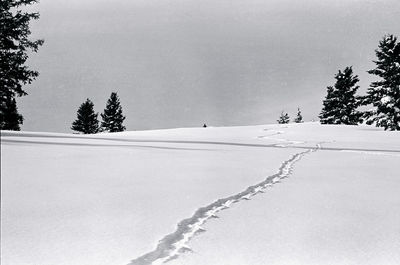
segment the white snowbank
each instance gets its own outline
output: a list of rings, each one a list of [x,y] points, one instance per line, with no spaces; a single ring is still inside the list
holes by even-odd
[[[170,263],[205,264],[217,264],[218,259],[229,258],[224,264],[257,264],[256,257],[264,263],[288,264],[282,256],[305,261],[307,253],[304,249],[297,250],[298,256],[289,255],[295,242],[308,240],[311,234],[330,235],[336,231],[341,237],[330,237],[325,243],[325,256],[314,255],[311,262],[328,264],[321,259],[336,250],[352,264],[362,252],[381,257],[391,251],[391,246],[397,246],[398,242],[387,234],[398,231],[398,215],[384,213],[399,213],[400,197],[392,192],[399,183],[393,175],[399,161],[400,137],[398,132],[387,132],[368,126],[324,126],[313,123],[300,124],[215,128],[194,128],[93,135],[89,136],[47,133],[11,132],[3,131],[1,147],[2,209],[1,263],[5,265],[34,264],[72,264],[87,265],[125,264],[155,250],[158,241],[176,230],[179,222],[192,216],[197,210],[221,199],[237,194],[275,174],[285,161],[297,153],[304,152],[319,145],[322,149],[297,162],[293,175],[283,181],[274,178],[264,186],[274,188],[266,190],[257,186],[249,193],[244,193],[240,203],[222,205],[215,215],[221,218],[193,224],[193,231],[207,231],[189,241],[185,240],[173,243],[187,251],[192,249],[196,252],[181,255]],[[341,221],[335,225],[329,222],[332,216],[321,210],[325,202],[339,205],[336,212]],[[339,239],[362,245],[357,255],[336,248]],[[344,201],[358,200],[359,211],[351,219],[340,206],[344,206]],[[364,222],[353,233],[350,228],[359,224],[365,210],[377,217],[373,223]],[[296,220],[301,229],[294,233],[285,232],[285,227]],[[386,237],[375,240],[380,230]],[[360,244],[361,240],[370,239],[371,244]],[[371,198],[372,187],[378,187],[377,191]],[[371,265],[375,261],[391,261],[380,259],[370,259]],[[321,194],[332,194],[321,200]],[[283,244],[291,247],[289,249],[279,248]],[[384,227],[377,221],[383,219]],[[220,255],[211,248],[222,251]],[[315,247],[310,243],[303,246]],[[387,181],[381,181],[382,174]],[[373,253],[371,247],[380,253]],[[238,248],[234,242],[243,246]]]
[[[208,232],[192,240],[190,245],[194,252],[184,255],[170,263],[171,265],[224,264],[279,265],[283,264],[296,265],[344,264],[353,265],[363,264],[370,265],[377,265],[381,264],[392,265],[400,264],[400,225],[400,183],[397,166],[400,161],[399,157],[351,153],[340,153],[324,151],[319,151],[302,159],[295,167],[293,175],[281,184],[243,204],[239,204],[220,214],[220,218],[204,226]]]

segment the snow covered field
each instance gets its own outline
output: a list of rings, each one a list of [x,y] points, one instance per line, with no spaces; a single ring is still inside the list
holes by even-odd
[[[400,161],[400,132],[386,132],[370,126],[324,126],[314,123],[248,126],[243,127],[195,128],[130,132],[84,136],[80,135],[2,131],[1,154],[1,233],[1,263],[5,265],[30,264],[34,265],[67,264],[92,265],[125,264],[159,264],[168,260],[172,264],[400,264],[400,178],[398,170]]]

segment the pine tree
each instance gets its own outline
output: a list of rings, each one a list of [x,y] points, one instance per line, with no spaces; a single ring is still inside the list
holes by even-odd
[[[1,104],[2,114],[0,117],[0,125],[1,129],[6,130],[13,130],[17,131],[21,130],[19,125],[23,123],[23,117],[18,112],[16,101],[14,97],[9,97],[5,99],[7,100],[2,101]]]
[[[359,87],[356,85],[359,80],[357,75],[353,75],[352,67],[346,67],[343,72],[339,70],[335,76],[336,82],[334,86],[327,87],[327,95],[324,101],[322,110],[319,116],[321,124],[342,124],[355,125],[362,121],[361,119],[362,113],[357,110],[360,104],[357,96],[355,95]]]
[[[367,72],[381,78],[381,81],[372,82],[367,91],[367,95],[363,98],[362,105],[372,105],[372,109],[363,113],[367,124],[374,124],[378,127],[384,127],[385,130],[400,130],[400,42],[397,42],[397,38],[392,35],[386,35],[379,43],[378,49],[375,52],[378,60],[374,61],[376,68]]]
[[[301,114],[300,108],[298,108],[296,118],[294,120],[295,123],[301,123],[303,122],[303,118]]]
[[[110,97],[107,102],[106,107],[101,115],[102,119],[102,121],[101,125],[103,130],[111,132],[118,132],[123,131],[126,129],[123,125],[123,121],[124,121],[126,117],[122,115],[122,109],[118,95],[114,92],[112,92]]]
[[[99,132],[99,128],[98,113],[94,113],[94,104],[88,99],[87,98],[86,102],[82,103],[77,112],[77,118],[72,124],[71,130],[72,128],[72,130],[86,134],[93,134]]]
[[[37,71],[30,70],[26,64],[27,59],[30,52],[37,52],[39,47],[43,44],[43,40],[31,40],[28,38],[31,33],[29,26],[30,20],[35,20],[39,18],[39,14],[26,12],[27,6],[39,1],[37,0],[1,0],[0,3],[0,91],[0,129],[20,128],[14,124],[22,124],[23,119],[21,115],[10,115],[16,111],[15,98],[28,94],[22,88],[23,85],[31,83],[38,75]],[[8,109],[10,107],[15,109]]]
[[[285,124],[289,123],[290,119],[289,115],[287,114],[289,113],[285,113],[282,111],[280,116],[278,120],[276,121],[280,124]]]

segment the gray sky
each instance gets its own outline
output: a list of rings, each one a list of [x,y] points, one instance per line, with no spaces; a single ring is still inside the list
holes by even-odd
[[[274,123],[282,110],[287,111],[293,118],[299,105],[306,120],[316,119],[321,109],[327,86],[334,83],[333,77],[337,70],[351,65],[360,78],[360,93],[364,92],[374,78],[365,72],[373,67],[374,51],[383,35],[389,32],[400,37],[400,0],[173,0],[42,0],[34,9],[40,12],[42,18],[31,25],[35,37],[45,38],[45,43],[37,53],[31,56],[29,64],[40,72],[40,76],[33,84],[25,87],[29,95],[18,100],[20,112],[26,117],[22,130],[40,131],[71,132],[70,127],[79,106],[87,98],[92,99],[98,112],[102,112],[112,91],[118,92],[126,117],[127,130],[200,126],[204,123],[213,126]]]

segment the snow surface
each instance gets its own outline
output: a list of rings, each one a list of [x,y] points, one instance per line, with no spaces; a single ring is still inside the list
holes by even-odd
[[[393,100],[392,99],[390,96],[385,96],[381,99],[381,103],[384,105],[385,105]]]
[[[400,181],[397,170],[400,159],[400,132],[388,132],[369,126],[337,126],[306,123],[296,124],[209,128],[191,128],[92,135],[88,136],[50,133],[16,132],[2,131],[1,154],[1,204],[1,264],[39,264],[43,265],[56,264],[159,264],[167,260],[172,264],[400,264],[400,253]]]

